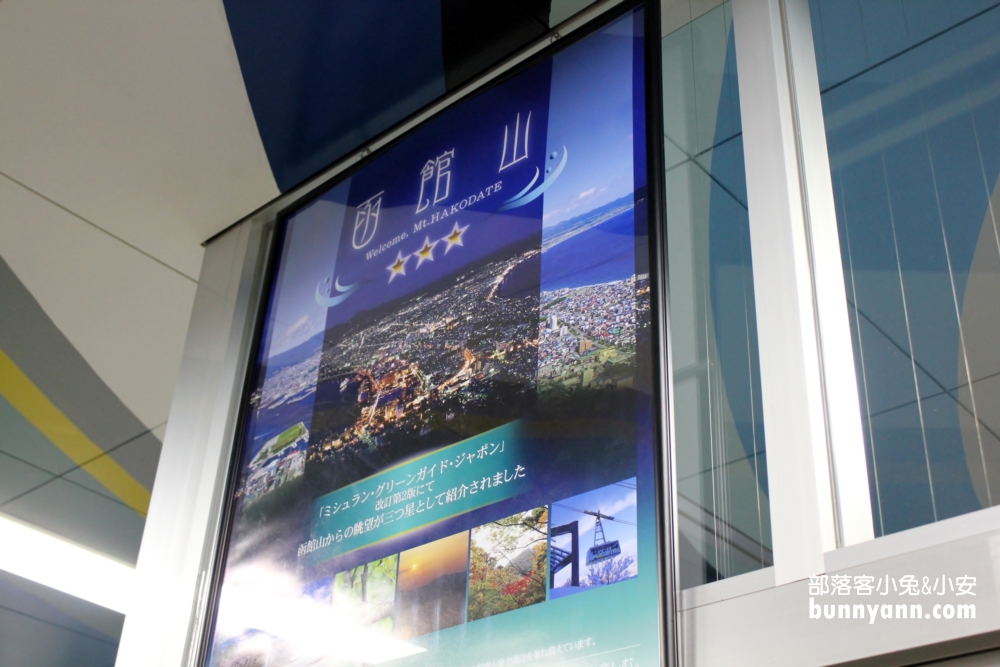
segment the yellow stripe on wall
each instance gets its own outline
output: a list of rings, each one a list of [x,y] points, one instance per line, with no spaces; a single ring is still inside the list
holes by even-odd
[[[0,349],[0,394],[33,425],[72,460],[91,475],[124,503],[142,516],[146,516],[150,500],[150,491],[146,488],[92,441],[51,402],[4,352]]]

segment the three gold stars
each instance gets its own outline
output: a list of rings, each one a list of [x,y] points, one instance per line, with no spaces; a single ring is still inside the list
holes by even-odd
[[[406,264],[411,257],[417,257],[417,269],[426,261],[435,261],[433,253],[435,247],[442,242],[446,242],[445,255],[449,252],[453,246],[464,246],[463,239],[464,232],[468,229],[469,225],[461,226],[456,222],[448,235],[432,242],[427,236],[421,249],[409,255],[403,256],[401,251],[397,252],[396,260],[386,268],[390,273],[389,280],[390,284],[398,275],[406,275]]]

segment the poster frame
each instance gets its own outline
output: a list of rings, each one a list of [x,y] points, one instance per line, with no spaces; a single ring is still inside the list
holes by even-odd
[[[595,3],[581,25],[572,18],[463,86],[456,94],[434,102],[400,122],[369,143],[377,149],[366,148],[303,183],[247,218],[265,217],[261,237],[260,269],[255,277],[254,303],[249,306],[251,332],[244,354],[236,404],[231,407],[234,420],[216,532],[208,537],[212,548],[207,580],[203,581],[200,604],[192,621],[190,665],[206,666],[215,630],[216,614],[236,507],[236,489],[239,481],[250,400],[258,379],[260,347],[263,341],[269,302],[289,219],[304,208],[393,148],[440,114],[499,85],[583,39],[636,8],[644,8],[646,158],[649,238],[650,305],[653,425],[654,433],[657,566],[661,639],[661,665],[672,667],[678,664],[677,626],[676,523],[672,494],[674,478],[670,443],[668,306],[666,278],[665,195],[663,159],[660,1],[656,0],[615,0]],[[560,34],[561,25],[572,30],[568,35]]]

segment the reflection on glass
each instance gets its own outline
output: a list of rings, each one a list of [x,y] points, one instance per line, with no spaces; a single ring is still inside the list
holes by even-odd
[[[384,624],[366,622],[364,608],[372,612],[378,605],[373,600],[388,596],[388,573],[370,571],[364,592],[343,591],[344,578],[339,575],[332,585],[329,577],[315,582],[304,590],[298,578],[279,563],[258,560],[252,564],[231,568],[226,572],[226,581],[221,591],[216,630],[222,639],[216,647],[213,664],[228,667],[293,664],[299,655],[336,656],[338,661],[326,664],[380,663],[422,653],[424,649],[386,634]],[[367,583],[372,585],[372,603],[365,604],[359,598],[368,596]]]
[[[398,603],[396,609],[398,624],[395,629],[395,636],[405,639],[434,632],[461,624],[465,619],[466,578],[469,559],[469,532],[464,532],[434,541],[403,552],[399,558]]]
[[[681,584],[685,589],[772,565],[765,445],[760,390],[753,282],[731,7],[727,2],[675,31],[663,39],[664,105],[666,142],[667,230],[677,488],[679,520]]]
[[[392,634],[394,626],[394,613],[399,555],[393,554],[339,573],[333,580],[331,599],[333,605],[347,607],[363,626],[370,627],[386,634]]]
[[[604,27],[435,117],[285,219],[246,418],[229,537],[208,665],[220,667],[387,664],[403,667],[610,661],[654,665],[660,656],[651,340],[646,201],[643,11],[619,15]],[[553,544],[572,522],[574,543],[562,557]],[[578,574],[568,589],[549,574],[560,566]]]
[[[865,434],[874,525],[879,536],[995,505],[1000,499],[1000,304],[1000,180],[1000,8],[997,3],[972,0],[928,3],[811,0],[810,5],[830,157]]]

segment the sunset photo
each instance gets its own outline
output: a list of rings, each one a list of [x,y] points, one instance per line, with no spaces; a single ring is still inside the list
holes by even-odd
[[[402,552],[399,557],[399,572],[396,599],[395,637],[404,639],[458,625],[464,621],[464,606],[469,545],[469,532],[463,532]]]

